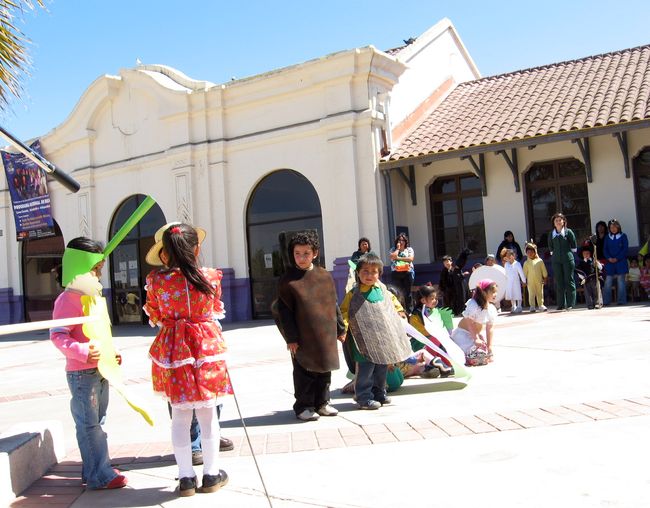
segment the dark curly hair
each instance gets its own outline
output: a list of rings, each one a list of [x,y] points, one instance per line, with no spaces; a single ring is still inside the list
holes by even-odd
[[[314,230],[307,230],[301,232],[295,233],[291,238],[288,245],[288,249],[289,259],[293,265],[295,265],[294,254],[293,254],[295,246],[302,246],[306,245],[311,247],[315,254],[320,250],[319,239],[317,232]],[[313,263],[316,264],[317,260],[316,258]]]

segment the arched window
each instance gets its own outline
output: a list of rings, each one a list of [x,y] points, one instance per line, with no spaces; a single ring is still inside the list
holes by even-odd
[[[634,186],[637,214],[639,241],[641,247],[650,237],[650,148],[645,148],[634,160]]]
[[[543,251],[547,249],[548,241],[547,237],[552,228],[551,217],[557,212],[563,213],[567,218],[568,225],[574,231],[578,244],[591,234],[591,224],[586,175],[584,164],[574,158],[533,164],[525,176],[528,227],[531,237],[536,240],[539,249]]]
[[[481,256],[486,254],[486,244],[484,226],[482,194],[480,181],[476,176],[469,174],[438,178],[429,189],[432,217],[435,258],[439,259],[446,255],[457,256],[463,248],[468,247]]]
[[[145,318],[142,308],[145,297],[143,288],[146,276],[153,267],[146,263],[145,258],[147,251],[154,243],[154,235],[158,228],[165,224],[165,218],[158,204],[152,207],[116,248],[110,256],[110,268],[112,295],[113,317],[113,323],[117,324],[133,322],[137,323],[144,322]],[[119,229],[147,196],[138,193],[126,199],[117,209],[111,224],[109,238],[112,238]]]
[[[270,306],[277,292],[277,282],[283,270],[282,257],[278,237],[281,232],[292,232],[310,229],[317,230],[320,241],[320,257],[322,266],[324,257],[321,208],[319,198],[312,184],[302,175],[292,170],[275,171],[263,179],[253,191],[247,210],[247,228],[248,252],[253,314],[254,318],[271,318]]]

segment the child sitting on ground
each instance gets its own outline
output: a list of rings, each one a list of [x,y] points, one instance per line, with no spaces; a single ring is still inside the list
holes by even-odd
[[[526,285],[526,277],[520,263],[517,261],[515,253],[512,249],[506,249],[504,258],[505,260],[505,268],[507,284],[506,289],[506,299],[510,300],[512,306],[511,313],[516,314],[522,312],[522,297],[521,284]]]
[[[544,304],[544,297],[543,292],[544,286],[548,277],[548,273],[544,261],[539,257],[536,244],[531,241],[525,244],[525,251],[528,259],[524,262],[523,270],[528,291],[530,311],[532,313],[538,310],[543,312],[547,310]]]
[[[330,405],[330,393],[331,371],[339,368],[337,340],[345,341],[345,329],[337,303],[337,297],[333,279],[327,270],[314,264],[319,255],[319,239],[315,231],[306,231],[293,235],[289,242],[288,253],[291,266],[279,280],[277,306],[277,322],[292,357],[295,402],[293,408],[297,418],[303,421],[317,420],[321,416],[337,416],[338,410]]]
[[[493,304],[497,294],[497,286],[495,282],[489,279],[484,279],[479,282],[474,290],[472,298],[467,301],[463,316],[457,327],[453,331],[451,335],[452,340],[464,351],[466,359],[466,365],[471,366],[485,365],[491,361],[493,356],[492,345],[493,326],[497,315],[497,310]],[[484,324],[485,326],[485,337],[481,334]]]
[[[427,319],[437,320],[442,323],[443,327],[450,333],[453,328],[452,314],[450,309],[437,309],[438,299],[437,290],[431,285],[422,285],[418,290],[416,297],[416,306],[413,313],[409,318],[409,323],[418,331],[430,340],[437,346],[446,351],[441,342],[427,331],[424,320]],[[448,360],[439,356],[427,346],[412,338],[410,339],[412,350],[417,352],[424,349],[438,360],[435,364],[438,368],[442,377],[447,377],[453,374],[453,368]]]
[[[405,316],[403,308],[395,296],[389,292],[379,280],[384,265],[379,257],[371,253],[360,257],[356,269],[361,283],[346,294],[341,306],[341,311],[346,328],[350,328],[354,342],[353,355],[356,361],[355,396],[359,409],[374,410],[392,402],[386,393],[386,377],[389,365],[403,361],[412,354],[409,342],[400,319]]]

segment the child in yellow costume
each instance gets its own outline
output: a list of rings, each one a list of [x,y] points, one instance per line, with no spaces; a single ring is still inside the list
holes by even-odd
[[[544,261],[539,257],[536,244],[531,242],[525,243],[525,251],[528,259],[524,262],[523,270],[527,283],[530,308],[530,312],[543,311],[547,310],[544,304],[543,288],[548,276],[547,270]]]

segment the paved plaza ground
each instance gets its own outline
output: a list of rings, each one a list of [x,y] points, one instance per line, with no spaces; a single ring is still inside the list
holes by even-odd
[[[0,337],[0,432],[23,421],[60,420],[64,427],[66,459],[21,495],[11,506],[104,507],[195,506],[252,507],[409,507],[641,507],[649,505],[650,407],[650,305],[646,302],[595,310],[577,309],[571,312],[550,312],[543,314],[499,315],[495,335],[495,361],[491,365],[469,369],[473,376],[466,388],[451,380],[408,380],[393,396],[393,404],[376,411],[358,411],[350,396],[339,393],[346,380],[344,367],[333,374],[332,397],[341,415],[303,424],[293,417],[291,363],[283,342],[273,323],[266,321],[234,324],[224,327],[230,351],[229,366],[239,404],[271,502],[267,499],[233,398],[226,399],[222,419],[223,435],[234,440],[236,450],[220,454],[222,466],[230,476],[230,483],[218,493],[177,498],[176,468],[171,453],[169,416],[164,402],[152,395],[147,350],[155,331],[145,326],[115,327],[115,340],[124,357],[123,369],[130,388],[147,401],[157,422],[150,428],[113,390],[106,425],[113,462],[128,474],[129,487],[115,491],[83,491],[80,482],[80,469],[62,357],[50,342],[46,331]]]

